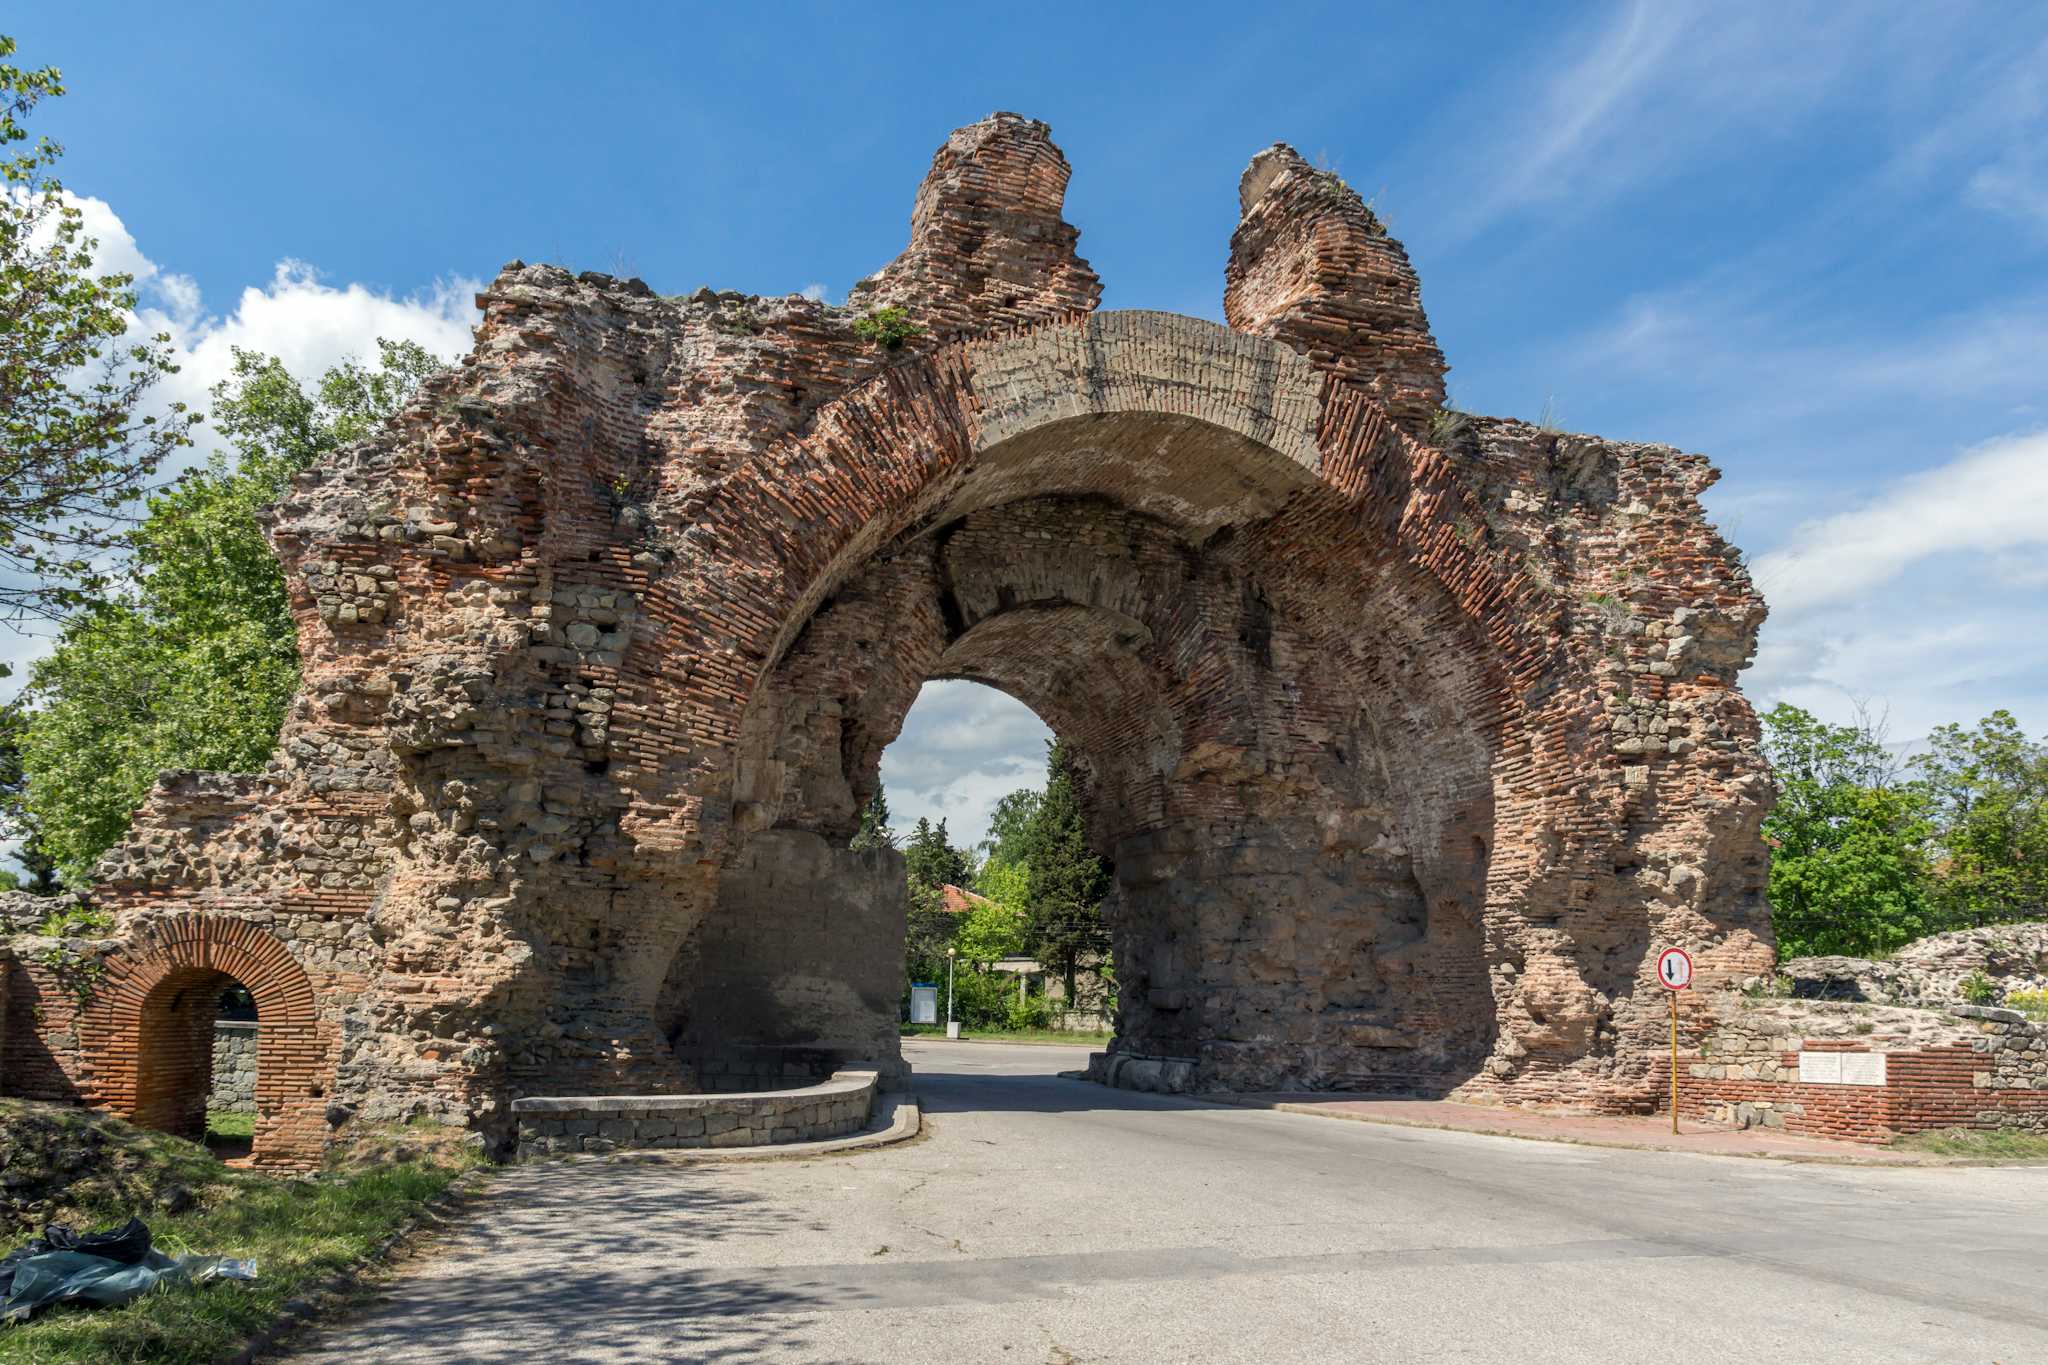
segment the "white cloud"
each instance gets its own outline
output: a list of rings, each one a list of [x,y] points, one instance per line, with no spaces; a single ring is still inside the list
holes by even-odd
[[[2048,167],[2036,151],[2031,147],[2013,149],[1995,162],[1981,168],[1971,177],[1968,188],[1973,201],[1990,210],[2021,219],[2041,230],[2048,231]]]
[[[1846,720],[1858,701],[1875,700],[1890,710],[1895,732],[1911,739],[1942,723],[1973,721],[1999,706],[2014,710],[2032,730],[2048,729],[2048,515],[2048,431],[2006,436],[1964,452],[1945,464],[1898,479],[1856,505],[1800,524],[1754,564],[1755,577],[1771,609],[1755,667],[1744,677],[1745,690],[1761,702],[1790,701],[1831,719]]]
[[[828,293],[827,288],[824,284],[814,282],[805,285],[800,292],[800,296],[815,302],[826,303]]]
[[[1610,11],[1604,21],[1571,29],[1525,65],[1533,74],[1520,88],[1489,86],[1467,109],[1465,144],[1479,148],[1475,164],[1451,182],[1482,188],[1451,216],[1453,237],[1472,236],[1503,219],[1537,208],[1564,205],[1581,211],[1641,184],[1678,176],[1705,151],[1738,146],[1738,139],[1780,136],[1792,120],[1867,73],[1872,61],[1902,55],[1910,45],[1915,18],[1909,11],[1884,16],[1877,7],[1802,3],[1743,4],[1719,0],[1633,0]]]
[[[1861,402],[1873,396],[1911,392],[1922,398],[1975,399],[1990,396],[2019,402],[2042,391],[2042,355],[2048,352],[2048,294],[2020,295],[1923,321],[1906,332],[1894,326],[1874,345],[1871,330],[1852,319],[1833,319],[1838,329],[1853,328],[1853,335],[1829,335],[1802,298],[1773,297],[1760,282],[1737,286],[1718,274],[1699,283],[1633,296],[1616,318],[1563,349],[1559,361],[1570,373],[1588,378],[1618,373],[1679,381],[1698,392],[1740,391],[1753,399],[1741,406],[1766,413],[1772,419]],[[1770,395],[1767,405],[1753,401],[1759,393]]]
[[[1777,610],[1795,615],[1866,594],[1930,559],[1952,553],[1987,556],[2030,550],[2037,566],[2048,561],[2048,433],[2035,433],[1989,442],[1940,467],[1900,480],[1856,508],[1798,527],[1787,544],[1755,561],[1755,578]]]
[[[1049,730],[1029,708],[993,688],[958,680],[926,682],[906,719],[902,732],[882,755],[881,774],[896,832],[906,834],[920,817],[947,821],[949,838],[956,846],[971,849],[983,839],[995,804],[1012,790],[1043,787]]]
[[[95,241],[94,268],[101,274],[130,274],[138,300],[136,326],[145,333],[169,333],[181,372],[166,379],[151,399],[161,404],[179,400],[203,409],[212,386],[230,374],[234,347],[276,355],[294,375],[309,382],[345,358],[374,359],[376,339],[411,340],[450,361],[468,351],[477,314],[473,299],[481,284],[472,278],[445,278],[414,294],[398,296],[353,283],[337,287],[323,282],[314,267],[290,257],[277,262],[266,285],[244,287],[230,313],[209,313],[192,277],[165,269],[143,252],[129,229],[106,200],[66,193],[65,198],[80,211],[84,233]]]
[[[1554,40],[1452,104],[1441,137],[1454,168],[1419,189],[1444,221],[1431,243],[1440,250],[1512,219],[1585,215],[1658,185],[1704,175],[1742,177],[1778,143],[1811,145],[1809,131],[1823,118],[1855,129],[1839,150],[1847,166],[1874,152],[1870,181],[1835,206],[1851,235],[1865,230],[1871,205],[1917,189],[2048,227],[2048,178],[2038,150],[2048,133],[2048,43],[2036,14],[1985,5],[1837,4],[1822,0],[1627,0],[1560,28]]]
[[[161,299],[162,307],[142,309],[143,324],[171,332],[182,371],[165,383],[165,395],[203,408],[210,388],[230,372],[235,347],[277,356],[295,376],[309,381],[347,357],[374,358],[377,338],[412,340],[447,360],[467,352],[476,315],[473,298],[480,285],[469,279],[443,280],[416,294],[399,297],[353,283],[342,286],[327,285],[306,263],[288,259],[277,264],[267,285],[245,287],[230,314],[204,316],[176,287]],[[182,323],[174,310],[183,306],[190,321]]]
[[[2048,169],[2039,150],[2048,136],[2048,88],[2042,76],[2048,69],[2048,37],[2005,44],[1985,44],[1972,57],[1969,69],[1942,84],[1943,99],[1923,129],[1900,149],[1886,169],[1885,181],[1895,194],[1898,187],[1947,182],[1959,184],[1965,199],[1976,207],[2019,219],[2048,231]]]

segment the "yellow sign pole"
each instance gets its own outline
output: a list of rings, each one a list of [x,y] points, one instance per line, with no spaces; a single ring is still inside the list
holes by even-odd
[[[1671,1114],[1672,1131],[1675,1136],[1679,1131],[1678,1113],[1679,1105],[1678,1061],[1678,1030],[1677,991],[1668,991],[1670,1000],[1671,1036]]]

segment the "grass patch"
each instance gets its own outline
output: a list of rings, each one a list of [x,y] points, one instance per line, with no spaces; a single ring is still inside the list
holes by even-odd
[[[1100,1049],[1107,1045],[1113,1035],[1107,1032],[1082,1032],[1042,1029],[1020,1030],[962,1028],[962,1040],[979,1041],[1084,1045]],[[901,1036],[942,1038],[946,1035],[944,1025],[918,1025],[904,1024],[900,1026]]]
[[[196,1205],[173,1216],[139,1203],[90,1197],[65,1207],[74,1225],[106,1226],[135,1213],[150,1225],[155,1245],[169,1255],[218,1254],[256,1259],[259,1278],[253,1282],[221,1282],[165,1290],[114,1310],[58,1307],[27,1326],[0,1329],[0,1362],[210,1362],[229,1356],[279,1315],[281,1307],[358,1261],[403,1224],[414,1210],[484,1159],[456,1133],[408,1128],[374,1136],[317,1176],[284,1177],[223,1168],[202,1146],[157,1134],[132,1142],[128,1135],[144,1132],[113,1120],[93,1118],[93,1127],[115,1129],[116,1150],[145,1151],[195,1193]],[[0,1231],[0,1252],[29,1239],[30,1228]]]
[[[247,1112],[209,1112],[207,1118],[208,1138],[245,1139],[253,1138],[255,1114]]]
[[[1893,1144],[1897,1148],[1944,1156],[1996,1160],[2027,1161],[2048,1161],[2048,1133],[1952,1128],[1912,1134]]]

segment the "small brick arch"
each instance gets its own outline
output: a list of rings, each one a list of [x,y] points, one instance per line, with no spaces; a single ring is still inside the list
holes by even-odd
[[[205,1059],[211,1048],[212,1001],[231,980],[250,990],[259,1022],[255,1128],[250,1158],[255,1164],[295,1167],[317,1165],[325,1142],[324,1099],[333,1072],[331,1040],[316,1014],[313,984],[280,940],[248,920],[189,914],[169,917],[140,928],[136,946],[108,959],[106,977],[79,1021],[82,1069],[90,1103],[132,1121],[170,1131],[189,1129],[196,1111],[203,1127]]]

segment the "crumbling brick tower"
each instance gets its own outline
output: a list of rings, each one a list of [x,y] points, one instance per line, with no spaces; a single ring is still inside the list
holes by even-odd
[[[1094,313],[1101,287],[1060,215],[1069,168],[1043,125],[1003,113],[951,135],[916,198],[909,249],[837,308],[799,298],[659,297],[639,282],[513,263],[485,290],[475,350],[386,432],[303,475],[273,517],[299,620],[306,677],[275,760],[257,779],[168,778],[104,868],[103,895],[123,906],[110,963],[241,925],[283,943],[316,1000],[295,1114],[435,1114],[500,1127],[507,1097],[720,1086],[855,1057],[896,1069],[903,917],[900,859],[846,851],[886,746],[927,678],[975,678],[1023,699],[1071,745],[1092,837],[1117,874],[1109,910],[1123,995],[1117,1050],[1190,1061],[1199,1086],[1376,1088],[1631,1107],[1652,1097],[1664,1008],[1651,963],[1666,944],[1692,948],[1704,985],[1761,970],[1772,956],[1758,823],[1768,803],[1754,717],[1734,687],[1764,612],[1737,555],[1704,523],[1697,497],[1715,476],[1701,457],[1442,411],[1444,370],[1405,253],[1349,188],[1279,145],[1253,159],[1225,277],[1225,326],[1152,312]],[[106,1101],[117,1024],[59,1010],[54,988],[23,966],[17,985],[56,1011],[7,1043],[16,1070]],[[855,320],[894,306],[925,329],[893,349],[855,334]]]

